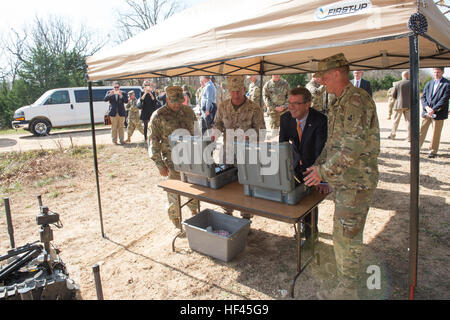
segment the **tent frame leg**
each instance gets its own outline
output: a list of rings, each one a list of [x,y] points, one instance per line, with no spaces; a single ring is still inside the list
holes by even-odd
[[[409,36],[410,56],[410,70],[411,92],[411,135],[410,180],[410,229],[409,252],[409,299],[414,301],[414,292],[417,282],[418,250],[418,234],[419,230],[418,226],[419,216],[419,166],[420,162],[419,137],[420,120],[419,113],[420,102],[419,95],[419,39],[417,34]]]
[[[94,161],[95,175],[96,178],[97,194],[99,213],[101,228],[101,233],[103,238],[106,238],[105,235],[103,223],[102,209],[99,176],[98,164],[97,149],[96,143],[95,122],[94,113],[93,98],[92,83],[90,80],[88,83],[88,87],[90,103],[90,113],[91,123],[92,141]]]

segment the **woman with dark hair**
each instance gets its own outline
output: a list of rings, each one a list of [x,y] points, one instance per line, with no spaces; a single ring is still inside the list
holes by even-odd
[[[190,106],[191,102],[191,94],[187,85],[184,85],[182,86],[184,99],[183,105]]]
[[[140,100],[140,106],[141,112],[140,119],[143,121],[144,127],[143,126],[145,141],[147,142],[148,125],[153,112],[157,110],[157,98],[155,93],[153,89],[153,85],[150,81],[145,81],[144,84],[143,94]]]

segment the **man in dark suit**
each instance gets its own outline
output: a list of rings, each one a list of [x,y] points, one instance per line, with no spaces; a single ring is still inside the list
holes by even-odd
[[[408,126],[408,141],[410,141],[410,109],[411,99],[409,73],[407,70],[402,73],[402,80],[394,83],[394,89],[392,93],[392,98],[395,100],[393,109],[394,111],[394,120],[392,129],[391,133],[388,138],[394,140],[396,135],[397,129],[402,116],[403,115]]]
[[[290,91],[288,103],[289,112],[282,115],[280,121],[280,131],[279,142],[289,142],[292,144],[294,157],[294,167],[297,180],[303,183],[303,173],[314,164],[324,148],[327,138],[327,117],[321,113],[311,108],[312,97],[310,92],[305,88],[295,88]],[[311,217],[309,214],[305,220],[306,224],[305,229],[305,238],[309,239],[311,235]],[[319,189],[320,192],[328,193],[329,189],[326,185],[322,185]],[[315,211],[316,219],[316,228],[318,219],[318,210]]]
[[[121,91],[120,90],[120,84],[115,81],[113,90],[107,92],[104,101],[109,103],[109,115],[111,119],[111,127],[112,142],[117,145],[117,136],[119,136],[120,144],[125,144],[124,133],[124,123],[126,115],[125,105],[123,104],[128,103],[128,96]]]
[[[353,85],[356,87],[364,89],[372,98],[372,91],[371,86],[369,81],[362,79],[362,76],[363,72],[361,71],[355,71],[353,72],[354,78]]]
[[[450,91],[450,81],[443,77],[444,71],[444,67],[439,67],[437,68],[433,68],[433,72],[434,80],[429,81],[424,87],[423,94],[421,99],[423,110],[422,116],[423,118],[420,131],[420,137],[419,144],[421,148],[426,137],[429,126],[432,124],[434,128],[432,140],[430,146],[430,151],[428,155],[429,158],[436,158],[439,147],[442,129],[444,124],[444,120],[448,118]]]

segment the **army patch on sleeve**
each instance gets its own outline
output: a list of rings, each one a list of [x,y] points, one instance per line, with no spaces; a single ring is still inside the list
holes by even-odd
[[[353,105],[349,105],[346,110],[344,117],[344,123],[345,131],[349,133],[356,133],[360,131],[364,127],[364,123],[363,118],[364,111],[362,107],[358,107]]]

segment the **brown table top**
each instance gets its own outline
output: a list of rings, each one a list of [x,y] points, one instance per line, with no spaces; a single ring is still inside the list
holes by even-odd
[[[296,223],[306,214],[326,198],[326,195],[321,194],[315,190],[309,195],[305,197],[296,205],[291,205],[268,200],[251,197],[244,194],[243,186],[237,181],[224,186],[220,189],[213,189],[176,180],[166,180],[157,185],[168,192],[195,199],[201,201],[210,203],[257,215],[276,220],[291,223]]]

